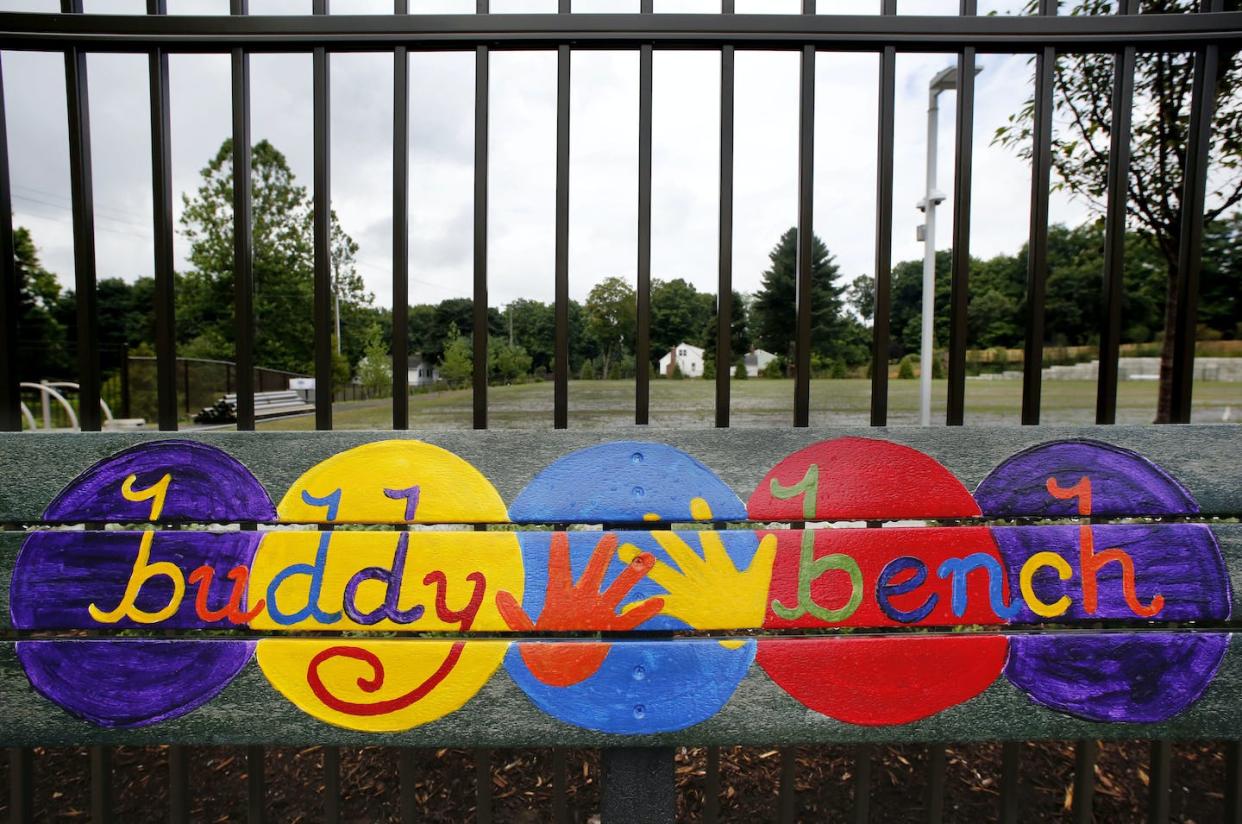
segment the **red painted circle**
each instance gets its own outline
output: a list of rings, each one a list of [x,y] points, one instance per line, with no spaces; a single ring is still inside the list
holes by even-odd
[[[928,635],[909,635],[901,637],[843,637],[800,639],[771,638],[759,640],[757,660],[772,679],[800,703],[817,712],[848,723],[872,726],[901,724],[916,721],[976,696],[997,678],[1006,658],[1007,641],[1003,636],[963,635],[939,638]]]
[[[996,560],[998,571],[1004,571],[996,544],[987,527],[913,527],[901,528],[817,529],[809,557],[798,531],[772,530],[778,543],[768,597],[764,628],[781,629],[838,627],[879,628],[919,626],[994,625],[1005,623],[990,607],[988,573],[981,569],[968,573],[963,615],[953,613],[951,580],[937,575],[943,561],[982,553]],[[902,724],[927,717],[979,694],[998,678],[1006,660],[1007,640],[1001,635],[906,635],[759,639],[756,661],[779,686],[810,709],[845,722],[866,725]],[[766,477],[747,504],[753,519],[807,521],[802,497],[781,499],[772,494],[773,482],[787,489],[804,479],[813,464],[819,477],[814,519],[871,520],[973,517],[980,512],[968,490],[945,468],[929,456],[905,446],[862,438],[845,438],[814,444],[782,460]],[[885,565],[899,557],[911,557],[924,564],[926,580],[912,591],[887,597],[893,609],[909,613],[935,598],[927,615],[912,625],[889,616],[880,606],[876,588]],[[803,562],[839,553],[854,560],[861,578],[861,602],[849,616],[830,624],[822,618],[823,610],[839,609],[848,604],[854,589],[848,573],[833,568],[810,580],[809,596],[821,613],[803,609],[807,592],[798,593]],[[897,584],[912,577],[908,572],[891,578]],[[1000,591],[1009,592],[1007,579]]]

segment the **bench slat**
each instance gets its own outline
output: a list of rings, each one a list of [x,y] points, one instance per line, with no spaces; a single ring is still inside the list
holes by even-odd
[[[331,432],[185,432],[176,437],[216,446],[237,459],[254,474],[273,500],[278,502],[300,475],[339,452],[382,439],[419,439],[452,452],[479,471],[509,504],[551,464],[576,450],[624,438],[665,444],[685,452],[718,476],[739,499],[747,500],[772,469],[796,451],[822,440],[848,436],[886,440],[922,451],[944,466],[970,491],[1000,464],[1024,449],[1055,440],[1084,438],[1125,447],[1162,468],[1183,486],[1202,516],[1235,516],[1242,513],[1242,461],[1238,461],[1239,430],[1230,426],[1190,425],[1171,427],[1003,427],[924,429],[781,429],[656,431],[644,428],[604,432],[547,431],[533,432],[505,431],[415,433]],[[75,477],[96,462],[137,444],[167,439],[167,433],[0,433],[0,477],[10,479],[0,485],[0,522],[38,522],[47,504]],[[900,493],[884,518],[926,517],[925,497],[916,480],[889,469],[889,479]],[[652,510],[649,497],[635,505],[577,514],[579,522],[642,522]],[[455,516],[464,522],[493,522],[505,519],[478,511],[469,495],[460,497]],[[567,513],[550,505],[521,519],[555,521]],[[607,483],[606,469],[579,479],[584,484]],[[884,474],[883,465],[867,470]],[[655,513],[674,520],[680,515]]]
[[[996,679],[977,696],[914,722],[891,725],[850,724],[811,710],[779,686],[760,666],[750,666],[716,713],[702,707],[703,689],[680,701],[661,685],[662,674],[675,684],[687,674],[676,670],[677,660],[745,653],[723,649],[718,641],[705,639],[668,642],[618,641],[610,652],[628,660],[639,658],[673,667],[664,673],[654,668],[632,691],[625,683],[604,690],[631,711],[640,706],[648,718],[706,713],[705,720],[674,731],[636,735],[605,733],[561,718],[581,719],[582,699],[568,693],[563,699],[553,690],[537,692],[542,708],[519,687],[504,666],[492,673],[473,697],[448,690],[451,704],[466,699],[463,707],[420,725],[386,734],[346,728],[311,717],[274,688],[253,659],[220,693],[180,718],[136,728],[106,728],[74,717],[35,691],[18,662],[13,642],[0,642],[0,705],[5,706],[5,723],[0,730],[0,743],[6,746],[169,743],[195,745],[371,745],[493,747],[545,746],[555,740],[560,746],[769,745],[792,743],[920,742],[1027,739],[1213,739],[1242,737],[1242,639],[1231,634],[1228,653],[1201,698],[1170,719],[1156,723],[1099,723],[1047,708],[1005,678]],[[843,714],[858,710],[860,701],[893,705],[892,684],[860,669],[845,675],[855,697],[839,702]],[[838,637],[761,642],[800,646],[808,662],[882,639]],[[960,672],[922,659],[908,674],[929,690],[961,678]],[[411,648],[426,646],[431,659],[444,655],[443,641],[410,640],[385,642]],[[368,666],[347,660],[337,677],[367,676]],[[975,638],[907,637],[906,643],[950,642],[965,645]],[[134,640],[60,642],[84,646],[134,644]],[[264,642],[276,646],[326,643],[278,639]],[[1117,636],[1079,633],[1096,642]],[[186,641],[183,645],[220,645],[219,641]],[[350,697],[365,701],[375,697],[355,690]],[[468,641],[465,646],[496,645],[496,641]],[[682,649],[679,655],[666,656],[670,644]],[[82,661],[93,658],[81,649],[74,651]],[[541,645],[575,643],[544,640]]]

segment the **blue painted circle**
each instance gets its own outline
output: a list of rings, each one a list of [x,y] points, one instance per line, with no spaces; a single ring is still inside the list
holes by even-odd
[[[650,512],[663,521],[692,521],[690,506],[693,498],[701,498],[711,507],[713,521],[746,519],[746,509],[738,496],[707,467],[687,453],[667,445],[647,442],[616,441],[582,449],[564,456],[544,469],[510,504],[509,518],[516,523],[612,523],[639,520]]]
[[[649,734],[681,730],[712,717],[727,703],[755,659],[756,645],[751,639],[732,649],[715,641],[613,641],[601,667],[584,681],[566,687],[548,686],[533,675],[521,656],[520,644],[514,644],[505,657],[506,671],[544,713],[576,726],[613,734]],[[701,463],[678,449],[654,443],[616,442],[577,451],[548,466],[522,491],[509,509],[513,521],[548,523],[565,522],[588,523],[631,522],[651,512],[664,521],[689,521],[692,498],[703,498],[711,508],[713,519],[745,519],[745,508],[734,492]],[[526,578],[522,608],[536,622],[545,604],[552,532],[519,532]],[[597,531],[567,532],[573,581],[578,582],[604,533]],[[722,544],[737,570],[748,569],[758,548],[758,537],[751,531],[720,532]],[[678,566],[648,531],[618,532],[620,545],[630,544],[676,570]],[[667,593],[663,588],[645,577],[622,600],[621,607]],[[690,626],[675,617],[659,614],[639,626],[647,630],[688,630]],[[600,589],[605,590],[626,567],[614,553]],[[676,534],[702,558],[701,537],[691,530]]]

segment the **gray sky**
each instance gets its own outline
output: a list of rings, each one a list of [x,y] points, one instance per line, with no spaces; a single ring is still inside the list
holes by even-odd
[[[552,52],[493,53],[491,65],[489,263],[491,304],[553,297],[556,57]],[[636,270],[638,62],[637,52],[576,52],[572,63],[570,294],[579,300],[603,277],[618,275],[634,282]],[[436,53],[411,57],[411,303],[470,295],[472,261],[473,53]],[[716,291],[719,102],[719,54],[657,51],[654,59],[653,166],[653,277],[684,277],[704,291]],[[771,247],[796,218],[798,56],[793,53],[739,52],[737,58],[734,283],[741,292],[758,289]],[[814,229],[837,258],[844,282],[874,269],[877,56],[818,55]],[[89,59],[98,274],[132,279],[153,272],[146,56],[96,54]],[[332,196],[344,228],[360,243],[359,271],[381,305],[391,305],[391,56],[343,53],[332,58]],[[62,55],[5,51],[3,61],[16,222],[31,229],[45,265],[71,285],[73,261]],[[977,89],[971,252],[980,256],[1016,251],[1028,234],[1029,165],[990,143],[992,134],[1031,92],[1027,58],[983,55]],[[200,169],[230,133],[229,62],[225,55],[173,55],[170,60],[175,209],[180,217],[180,193],[197,189]],[[915,234],[924,182],[928,79],[952,60],[946,55],[898,55],[893,261],[922,258]],[[252,59],[252,134],[284,151],[300,183],[311,184],[311,56],[254,55]],[[952,198],[954,94],[941,95],[939,185]],[[251,0],[251,13],[309,13],[310,0]],[[1053,192],[1052,221],[1076,223],[1087,217],[1086,207]],[[953,14],[958,0],[901,0],[901,13]],[[168,0],[172,13],[225,13],[228,0]],[[491,0],[494,13],[554,10],[556,0]],[[820,12],[875,13],[879,0],[820,0]],[[798,0],[738,0],[738,12],[796,12]],[[656,12],[715,12],[719,4],[699,0],[656,0]],[[474,0],[413,0],[416,12],[469,12]],[[335,0],[333,12],[385,13],[391,0]],[[87,12],[140,12],[144,0],[86,0]],[[579,0],[590,11],[638,11],[638,0]],[[53,11],[57,0],[0,0],[1,10]],[[952,231],[951,208],[938,210],[938,246],[946,248]],[[984,0],[979,12],[1011,13],[1021,3]],[[184,268],[189,245],[178,237],[178,266]]]

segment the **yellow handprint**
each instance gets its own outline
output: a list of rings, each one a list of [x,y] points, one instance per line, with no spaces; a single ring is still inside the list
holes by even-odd
[[[718,532],[698,532],[703,552],[702,557],[675,531],[654,531],[650,534],[675,563],[676,568],[658,560],[646,576],[667,591],[661,613],[675,617],[696,629],[705,630],[761,627],[764,618],[770,578],[777,547],[776,536],[770,535],[763,538],[748,568],[743,571],[735,567]],[[691,512],[697,520],[711,520],[711,511],[705,500],[697,498],[692,501]],[[631,563],[643,551],[628,542],[617,551],[622,562]],[[739,640],[721,643],[731,648],[741,645]]]

